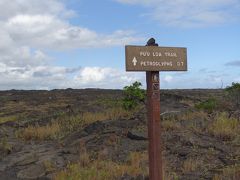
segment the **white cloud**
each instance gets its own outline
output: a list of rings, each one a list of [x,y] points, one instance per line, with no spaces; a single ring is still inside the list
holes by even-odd
[[[121,88],[133,82],[139,80],[137,81],[141,80],[141,76],[140,76],[135,73],[128,73],[112,68],[89,67],[88,67],[87,67],[80,69],[79,73],[75,76],[74,80],[83,87],[96,87],[115,88]]]
[[[141,38],[136,37],[134,32],[127,30],[117,30],[109,34],[105,34],[99,33],[86,27],[71,24],[69,18],[76,16],[75,12],[66,8],[62,1],[56,0],[49,0],[45,1],[37,0],[13,0],[10,2],[6,0],[0,0],[0,8],[1,6],[0,16],[0,89],[9,89],[13,88],[22,89],[66,88],[68,87],[79,88],[91,86],[93,80],[96,86],[103,87],[111,87],[111,85],[104,82],[110,75],[113,80],[113,86],[119,87],[122,85],[115,82],[123,79],[127,82],[132,77],[121,72],[108,68],[69,68],[50,65],[53,58],[48,55],[46,50],[64,51],[69,49],[73,49],[95,47],[105,47],[118,46],[137,41]]]
[[[81,81],[81,83],[85,84],[92,83],[100,82],[101,81],[106,80],[106,78],[107,78],[109,74],[113,73],[112,70],[113,69],[107,68],[91,67],[87,67],[83,68],[80,72],[79,75],[75,77],[75,79]]]
[[[79,48],[98,47],[115,46],[127,44],[133,42],[138,41],[141,39],[135,36],[133,31],[127,31],[119,30],[109,35],[101,34],[87,28],[78,26],[74,26],[70,24],[66,21],[55,16],[51,15],[39,15],[19,14],[8,19],[4,26],[5,30],[9,33],[9,37],[10,37],[17,43],[24,46],[29,45],[35,48],[48,48],[57,50],[74,49]]]
[[[18,47],[12,46],[11,48],[4,50],[0,51],[1,52],[0,57],[0,62],[5,64],[10,67],[16,67],[33,66],[37,66],[45,64],[47,64],[51,58],[49,57],[43,52],[39,50],[32,50],[28,47],[26,46],[22,46]]]
[[[62,17],[62,18],[66,18],[71,17],[75,15],[75,12],[66,8],[62,2],[57,0],[50,0],[46,1],[38,0],[30,0],[32,1],[26,0],[11,0],[11,4],[8,0],[1,0],[0,3],[1,10],[0,15],[0,19],[4,20],[17,15],[22,14],[36,15],[37,14],[49,14]]]
[[[239,19],[240,1],[238,0],[202,0],[197,2],[192,0],[133,0],[115,0],[121,3],[141,5],[148,7],[152,11],[148,14],[162,25],[182,27],[198,27],[211,26],[230,22]]]
[[[57,0],[45,1],[33,0],[29,1],[25,0],[14,0],[10,3],[6,0],[0,0],[0,5],[1,9],[0,14],[0,51],[7,51],[12,53],[14,49],[18,49],[24,47],[28,47],[31,49],[39,49],[43,50],[48,49],[61,50],[82,48],[97,47],[118,46],[138,41],[142,38],[137,38],[134,32],[127,30],[117,30],[109,34],[102,34],[81,26],[72,25],[67,17],[68,17],[75,12],[67,9],[62,2]]]
[[[63,67],[57,67],[41,66],[33,67],[29,66],[21,67],[11,67],[1,64],[0,65],[0,83],[1,81],[0,88],[1,90],[10,89],[43,89],[43,87],[47,87],[51,89],[55,87],[61,87],[61,83],[65,80],[65,68]]]
[[[122,88],[127,85],[137,80],[141,82],[141,77],[139,74],[129,73],[115,69],[111,68],[89,67],[70,69],[65,67],[47,66],[38,66],[34,67],[30,66],[20,67],[10,67],[3,63],[0,63],[0,90],[11,89],[43,89],[66,88]]]
[[[164,82],[169,83],[173,81],[173,77],[169,75],[165,75],[167,76],[164,76],[163,80]]]

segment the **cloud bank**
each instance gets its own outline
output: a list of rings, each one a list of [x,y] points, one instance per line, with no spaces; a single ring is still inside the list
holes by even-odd
[[[45,66],[37,66],[33,67],[29,66],[21,67],[10,67],[0,62],[0,82],[1,80],[0,88],[1,90],[14,89],[32,89],[53,89],[58,88],[63,89],[71,87],[72,88],[97,88],[101,87],[108,88],[115,88],[119,89],[123,86],[127,85],[137,80],[141,80],[137,75],[132,73],[128,74],[122,71],[112,68],[88,67],[71,68],[61,67],[53,66],[55,67]]]
[[[120,87],[117,82],[122,83],[123,79],[127,82],[135,78],[130,75],[126,76],[126,74],[115,69],[94,67],[70,68],[50,65],[53,59],[47,52],[52,50],[56,52],[82,48],[98,48],[99,46],[104,47],[121,46],[128,43],[135,42],[140,40],[133,31],[127,30],[117,30],[109,34],[102,34],[88,28],[71,24],[69,19],[77,15],[74,11],[66,8],[62,1],[54,0],[45,1],[37,0],[13,0],[10,2],[6,0],[0,0],[0,8],[1,6],[0,16],[0,89],[41,89],[64,88],[70,87],[79,88],[103,85],[105,87],[112,87],[105,83],[107,78],[112,77],[113,86]]]

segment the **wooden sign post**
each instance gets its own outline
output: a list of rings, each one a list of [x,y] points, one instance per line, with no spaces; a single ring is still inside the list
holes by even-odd
[[[163,180],[162,159],[162,144],[161,137],[160,114],[160,88],[159,71],[187,71],[187,48],[165,47],[158,47],[158,44],[155,43],[155,39],[151,38],[147,43],[147,46],[126,46],[125,50],[126,56],[126,71],[146,71],[147,93],[147,108],[148,128],[149,150],[148,148],[149,156],[149,176],[150,180]]]

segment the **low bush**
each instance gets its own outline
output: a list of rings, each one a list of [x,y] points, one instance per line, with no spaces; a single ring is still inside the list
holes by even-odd
[[[195,107],[198,109],[206,111],[210,113],[214,111],[217,107],[217,100],[213,98],[211,98],[203,102],[198,103]]]
[[[141,83],[136,81],[132,85],[128,86],[125,86],[123,90],[124,95],[123,104],[123,108],[126,110],[131,110],[135,108],[142,102],[144,102],[146,94],[145,90],[144,90],[140,88],[142,85]]]

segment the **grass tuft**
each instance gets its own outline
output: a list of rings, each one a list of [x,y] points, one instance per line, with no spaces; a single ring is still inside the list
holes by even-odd
[[[233,180],[239,180],[240,178],[240,165],[234,165],[226,167],[221,170],[222,172],[223,173],[214,175],[213,180],[222,180],[226,179]]]
[[[121,177],[125,174],[127,174],[134,177],[141,174],[142,175],[147,175],[147,169],[146,165],[141,164],[147,157],[146,153],[132,152],[134,153],[130,153],[128,162],[124,164],[119,164],[115,162],[108,160],[103,160],[99,159],[92,161],[88,160],[86,153],[84,156],[84,163],[78,162],[80,163],[68,165],[67,169],[64,170],[56,174],[55,178],[53,179],[58,180],[72,179],[85,180],[98,180],[115,179]]]
[[[228,117],[227,113],[221,113],[217,115],[213,122],[209,127],[208,130],[211,134],[224,140],[232,140],[237,136],[239,135],[240,122],[237,119],[233,118],[228,118]]]
[[[190,158],[186,160],[183,162],[183,167],[182,171],[185,173],[196,171],[198,168],[202,166],[203,162],[199,159],[196,159]]]
[[[34,126],[30,126],[19,132],[18,133],[18,137],[20,137],[24,139],[25,140],[40,140],[38,141],[44,140],[53,139],[57,137],[62,137],[69,133],[70,132],[77,130],[75,129],[80,129],[88,125],[97,121],[109,120],[110,119],[114,120],[122,118],[128,118],[132,117],[134,112],[127,111],[122,108],[110,108],[112,109],[108,109],[104,112],[87,112],[80,114],[74,115],[70,115],[70,116],[66,114],[61,116],[54,120],[54,123],[49,123],[48,125],[44,126],[40,126],[38,125]]]
[[[176,130],[180,129],[180,124],[178,122],[170,120],[164,120],[166,121],[162,121],[162,126],[165,131],[169,131]]]
[[[12,151],[13,147],[12,145],[8,143],[7,138],[8,137],[4,137],[0,139],[0,152],[3,152],[8,154],[9,153]]]
[[[12,116],[0,117],[0,124],[7,122],[17,121],[19,118],[19,117],[15,115],[10,115]]]
[[[25,140],[40,140],[53,139],[59,134],[61,129],[59,123],[55,122],[50,124],[49,124],[45,126],[40,126],[38,125],[34,126],[30,126],[26,128],[19,133],[19,136]]]

